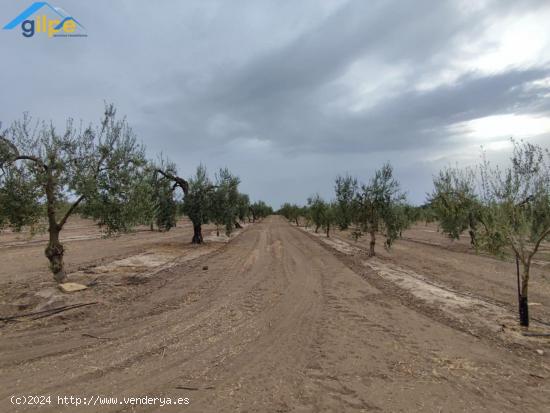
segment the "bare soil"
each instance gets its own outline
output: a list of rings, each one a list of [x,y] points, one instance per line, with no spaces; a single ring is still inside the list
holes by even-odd
[[[439,234],[413,229],[391,250],[372,260],[365,256],[366,240],[354,243],[345,232],[328,239],[288,224],[280,217],[271,217],[260,223],[248,226],[229,241],[212,237],[203,247],[190,246],[191,227],[183,223],[168,233],[140,232],[114,240],[96,239],[85,223],[73,235],[88,234],[91,238],[70,240],[67,258],[74,280],[91,285],[86,290],[68,295],[58,293],[45,268],[43,245],[30,243],[3,247],[0,234],[2,316],[56,307],[55,298],[66,304],[98,302],[33,321],[27,316],[0,325],[0,411],[14,411],[297,412],[356,412],[377,411],[400,412],[497,412],[506,411],[545,412],[550,404],[550,339],[524,337],[514,325],[515,282],[513,264],[474,254],[464,243],[450,244]],[[63,408],[55,404],[48,406],[12,406],[10,395],[43,395],[189,397],[190,405],[174,407],[113,405]],[[543,321],[549,319],[548,267],[541,263],[533,277],[532,312]],[[532,327],[541,331],[544,323]]]
[[[414,278],[425,278],[428,282],[435,283],[445,288],[490,302],[499,306],[505,307],[515,315],[517,311],[517,276],[515,262],[510,258],[501,259],[477,253],[470,245],[469,238],[466,234],[456,241],[450,239],[439,232],[436,224],[419,224],[404,232],[403,237],[389,251],[383,248],[383,239],[378,239],[377,256],[372,265],[409,273]],[[534,261],[529,287],[530,311],[532,317],[550,324],[550,253],[550,244],[543,244]],[[365,236],[354,242],[348,231],[336,231],[336,239],[364,252],[369,244]]]

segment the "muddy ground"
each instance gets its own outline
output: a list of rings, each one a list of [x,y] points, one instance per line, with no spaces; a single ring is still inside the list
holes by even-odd
[[[153,233],[144,229],[115,240],[102,240],[88,222],[75,222],[69,232],[67,260],[72,279],[90,286],[86,290],[68,295],[59,293],[46,272],[42,243],[18,239],[12,234],[0,234],[2,316],[47,311],[66,304],[97,303],[33,320],[31,316],[0,324],[0,411],[311,412],[421,411],[436,412],[545,412],[550,404],[550,338],[525,337],[515,321],[515,265],[472,253],[465,240],[453,243],[438,234],[435,226],[418,226],[406,232],[390,253],[380,249],[378,258],[366,258],[366,240],[352,241],[347,233],[335,233],[330,239],[291,225],[279,217],[272,217],[245,228],[229,240],[212,236],[213,227],[205,229],[211,238],[204,247],[189,246],[191,227],[184,222],[168,233]],[[11,395],[73,395],[90,398],[97,396],[188,397],[188,406],[133,406],[122,404],[76,407],[11,405]],[[550,331],[549,269],[543,256],[533,276],[531,312],[536,321],[530,331]]]

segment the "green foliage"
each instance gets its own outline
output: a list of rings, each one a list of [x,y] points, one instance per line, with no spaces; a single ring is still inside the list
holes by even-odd
[[[340,205],[335,202],[331,203],[326,203],[324,211],[322,218],[322,225],[325,230],[327,238],[329,237],[331,228],[338,222],[339,206]]]
[[[213,184],[209,178],[207,172],[206,167],[201,164],[197,168],[195,175],[189,179],[189,189],[188,193],[184,198],[182,210],[187,215],[194,225],[198,225],[207,224],[211,218],[212,194],[214,190]]]
[[[153,230],[158,210],[158,201],[156,197],[156,188],[159,184],[159,180],[152,165],[147,166],[144,170],[140,180],[136,180],[133,190],[136,201],[135,207],[136,219],[140,224],[150,226]],[[83,215],[87,214],[85,205],[82,209]]]
[[[4,171],[0,170],[0,229],[8,226],[15,231],[20,231],[25,225],[32,229],[37,227],[45,213],[44,206],[40,201],[40,192],[30,173],[24,167],[13,167]]]
[[[299,225],[299,219],[301,215],[302,217],[302,208],[295,204],[285,203],[281,206],[281,207],[278,212],[281,216],[282,215],[288,220],[295,223],[298,227]]]
[[[291,219],[291,214],[292,204],[291,204],[287,202],[282,205],[281,206],[277,212],[278,214],[283,216],[288,220],[290,221]]]
[[[273,214],[273,209],[269,206],[263,201],[260,200],[252,204],[251,203],[250,210],[254,221],[258,219],[261,219]]]
[[[212,221],[218,226],[225,226],[225,232],[228,237],[233,230],[235,222],[238,217],[239,209],[239,197],[238,186],[240,182],[240,179],[232,174],[227,168],[221,168],[216,175],[216,186],[212,202]]]
[[[16,204],[24,219],[12,217],[7,220],[9,225],[17,227],[22,223],[27,224],[35,222],[39,213],[45,216],[47,208],[36,208],[37,204],[46,205],[55,213],[54,219],[60,220],[57,224],[62,227],[68,216],[76,210],[64,208],[66,198],[74,201],[75,206],[85,202],[87,214],[105,223],[110,231],[125,230],[135,222],[132,192],[136,182],[140,177],[144,163],[143,148],[137,144],[135,136],[125,119],[117,119],[114,106],[107,105],[101,124],[96,127],[77,128],[72,120],[68,119],[64,133],[58,133],[53,125],[40,122],[33,124],[32,119],[26,114],[21,121],[15,121],[0,142],[0,165],[5,172],[2,184],[3,204],[13,206],[8,209],[12,212]]]
[[[408,224],[409,225],[415,223],[419,221],[424,221],[426,216],[425,213],[425,208],[422,206],[416,206],[405,204],[403,207],[403,213]]]
[[[70,216],[81,206],[88,215],[101,221],[109,232],[125,231],[139,221],[138,201],[135,189],[141,178],[145,164],[143,148],[137,143],[134,133],[125,119],[118,119],[113,105],[106,105],[103,119],[99,126],[77,127],[70,118],[63,133],[58,133],[53,125],[42,122],[34,123],[28,115],[17,121],[0,137],[0,168],[3,174],[0,179],[2,210],[2,223],[18,230],[23,225],[32,225],[38,222],[40,215],[47,220],[50,238],[45,252],[57,282],[65,279],[63,267],[63,247],[59,241],[59,234]],[[67,208],[67,199],[72,204]]]
[[[312,220],[311,219],[311,215],[309,207],[306,205],[301,207],[299,212],[300,216],[304,218],[304,225],[307,229],[311,224]]]
[[[250,208],[250,200],[248,195],[246,194],[239,193],[237,203],[237,211],[238,219],[243,222],[248,218],[249,218],[251,213]]]
[[[406,203],[399,204],[401,205],[396,206],[398,219],[400,219],[402,222],[400,226],[400,232],[399,237],[403,236],[402,235],[402,231],[421,220],[423,216],[421,207],[411,205]]]
[[[160,230],[168,231],[176,225],[178,210],[178,204],[176,198],[177,195],[175,191],[177,184],[173,183],[168,177],[173,176],[177,176],[177,169],[175,163],[167,160],[160,156],[159,161],[155,164],[151,164],[149,171],[150,177],[147,181],[149,188],[148,207],[144,208],[151,220],[150,222],[154,222]]]
[[[324,226],[325,220],[325,216],[327,205],[325,201],[321,198],[319,194],[316,194],[308,198],[307,202],[308,204],[309,216],[315,227],[315,232],[317,233],[320,227]]]
[[[483,216],[483,227],[479,232],[481,248],[494,253],[502,253],[505,247],[510,247],[515,252],[526,267],[530,266],[532,258],[544,240],[550,240],[550,152],[539,146],[524,142],[513,142],[514,147],[510,165],[503,169],[491,165],[485,157],[480,169],[481,185],[480,197],[485,209]]]
[[[139,224],[142,216],[140,192],[138,189],[146,167],[143,147],[137,145],[136,138],[125,119],[117,120],[114,107],[108,105],[102,127],[98,128],[94,134],[90,128],[85,133],[86,139],[81,143],[82,147],[78,150],[76,155],[79,160],[74,163],[75,168],[72,182],[70,186],[75,193],[81,193],[85,202],[82,208],[84,214],[104,224],[108,233],[124,232]]]
[[[418,215],[418,219],[414,222],[419,221],[424,221],[425,223],[426,224],[434,222],[437,220],[437,215],[434,208],[432,207],[431,203],[426,203],[416,208]]]
[[[484,155],[483,161],[478,170],[481,184],[477,189],[473,184],[473,173],[470,169],[465,171],[447,170],[442,172],[434,182],[436,186],[432,203],[439,214],[444,229],[454,237],[469,224],[470,232],[475,238],[476,247],[502,257],[511,251],[522,265],[521,286],[519,293],[520,323],[524,326],[529,326],[528,303],[528,287],[532,260],[544,240],[550,241],[550,152],[538,146],[525,142],[513,141],[513,153],[508,166],[501,168],[492,166]],[[472,225],[471,220],[472,215],[479,224]]]
[[[430,198],[430,204],[437,218],[442,231],[452,239],[458,239],[464,230],[469,229],[472,245],[476,247],[476,241],[475,234],[480,217],[481,211],[481,206],[475,192],[475,172],[471,169],[446,168],[439,173],[433,180],[434,186],[434,190]]]
[[[155,211],[156,225],[160,230],[169,231],[172,227],[176,226],[178,207],[173,195],[173,191],[169,183],[163,181],[155,189],[155,196],[156,206]]]
[[[354,199],[355,199],[358,188],[358,184],[357,179],[349,175],[344,176],[338,176],[335,181],[336,207],[335,213],[337,222],[341,230],[344,230],[348,228],[352,222],[353,218]]]
[[[357,219],[361,226],[362,230],[371,234],[371,255],[374,255],[374,250],[375,234],[380,233],[384,235],[385,239],[385,247],[390,248],[393,243],[401,234],[401,232],[408,224],[403,213],[403,204],[406,196],[401,192],[399,184],[393,176],[393,169],[389,163],[375,172],[375,176],[373,177],[368,185],[362,185],[361,190],[357,197]]]
[[[24,226],[37,227],[42,221],[47,223],[50,237],[46,253],[56,280],[64,281],[63,259],[64,249],[59,240],[59,233],[71,215],[77,212],[94,219],[105,228],[108,234],[129,230],[137,224],[157,225],[160,230],[168,230],[176,224],[178,205],[175,189],[180,187],[186,195],[180,208],[194,223],[193,243],[202,243],[201,225],[211,221],[224,226],[228,236],[239,220],[243,221],[251,215],[255,218],[265,217],[274,211],[261,200],[251,205],[248,195],[238,192],[239,179],[225,168],[216,173],[216,186],[211,183],[204,166],[200,165],[190,182],[178,177],[175,164],[161,159],[159,164],[146,162],[143,147],[137,143],[135,135],[125,119],[118,119],[113,105],[106,105],[103,119],[98,126],[77,127],[70,118],[63,133],[58,133],[53,125],[42,122],[34,123],[28,114],[0,134],[0,228],[9,227],[18,231]]]

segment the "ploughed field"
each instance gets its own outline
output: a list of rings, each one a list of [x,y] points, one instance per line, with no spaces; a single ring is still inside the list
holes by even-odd
[[[504,411],[545,412],[550,404],[550,338],[525,336],[517,326],[515,263],[475,254],[469,247],[467,238],[453,243],[437,232],[436,225],[418,225],[405,232],[389,253],[379,245],[377,258],[367,257],[368,240],[353,241],[347,232],[336,232],[329,237],[290,224],[280,217],[272,216],[236,232],[230,239],[216,235],[214,226],[204,227],[206,245],[191,246],[192,226],[183,219],[170,233],[151,232],[145,228],[114,239],[103,239],[98,228],[88,221],[75,218],[63,232],[69,279],[89,286],[86,290],[68,294],[59,292],[48,273],[43,235],[30,239],[24,234],[0,233],[0,317],[22,316],[0,324],[0,411],[61,411],[60,406],[12,406],[10,395],[40,395],[188,397],[190,405],[174,407],[113,405],[69,407],[67,411],[311,412],[412,411]],[[550,333],[550,247],[546,244],[532,274],[530,291],[531,333]],[[52,309],[78,304],[89,304],[51,315]],[[32,312],[47,317],[23,316]]]

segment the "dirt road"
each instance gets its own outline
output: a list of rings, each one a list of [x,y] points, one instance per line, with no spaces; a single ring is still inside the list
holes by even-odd
[[[544,412],[550,404],[548,346],[543,356],[516,351],[491,340],[476,337],[402,303],[399,298],[377,288],[368,269],[359,275],[317,240],[275,216],[249,227],[231,242],[210,253],[159,272],[145,284],[128,287],[114,299],[105,298],[98,304],[34,322],[7,324],[0,329],[0,411],[72,411],[283,412],[414,411],[443,412],[502,411]],[[92,398],[96,395],[118,397],[116,405],[60,408],[54,395]],[[120,404],[123,396],[189,398],[187,406],[132,406]],[[52,395],[52,404],[39,407],[11,405],[10,395]]]

